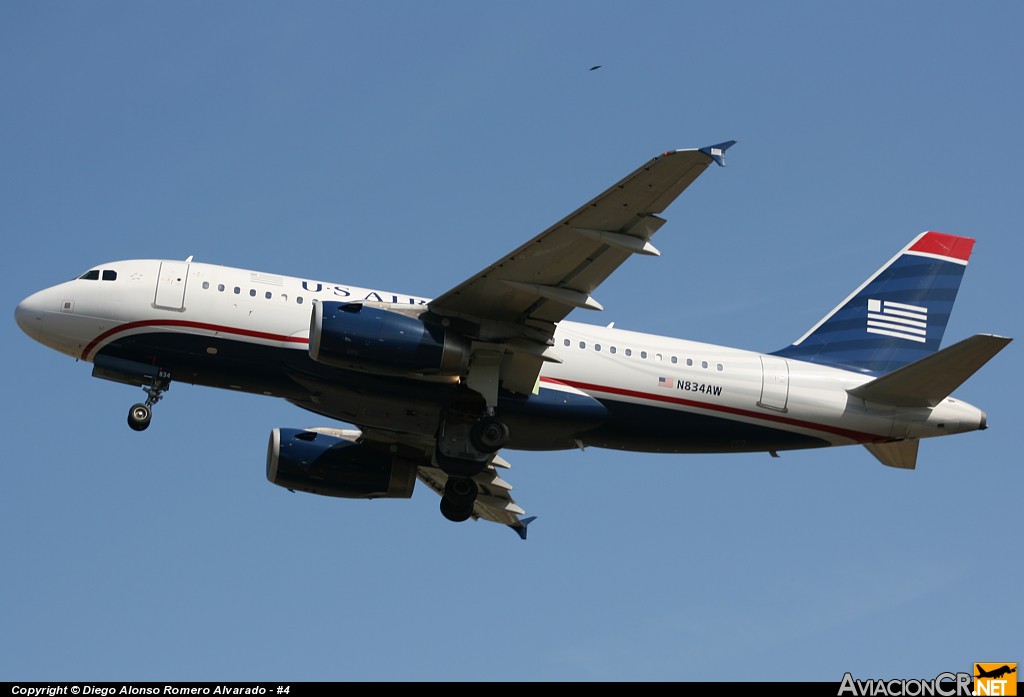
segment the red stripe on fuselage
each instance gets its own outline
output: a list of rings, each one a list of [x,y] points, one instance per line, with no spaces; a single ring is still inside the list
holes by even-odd
[[[860,443],[871,442],[887,442],[892,439],[874,434],[850,430],[782,416],[774,414],[756,412],[728,406],[690,400],[663,394],[650,393],[622,388],[606,386],[561,379],[551,379],[542,377],[540,381],[562,384],[589,392],[598,392],[674,404],[775,422],[817,431],[822,431],[845,437]]]
[[[117,334],[139,328],[150,327],[171,327],[190,328],[262,339],[272,341],[291,343],[308,344],[308,338],[282,335],[240,328],[186,320],[160,319],[153,319],[126,323],[105,331],[90,342],[82,352],[82,359],[86,361],[99,344]]]
[[[969,260],[975,240],[970,238],[929,231],[907,251],[926,253],[950,258],[965,262]]]

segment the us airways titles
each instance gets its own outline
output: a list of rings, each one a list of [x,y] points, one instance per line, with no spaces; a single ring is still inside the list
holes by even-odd
[[[318,294],[328,294],[338,298],[386,303],[418,305],[425,305],[429,299],[409,295],[395,294],[367,289],[336,285],[331,285],[320,282],[302,280],[301,285],[302,289],[308,292]]]

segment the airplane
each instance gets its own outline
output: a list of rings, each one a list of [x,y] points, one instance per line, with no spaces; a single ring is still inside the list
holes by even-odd
[[[988,678],[999,679],[1006,675],[1017,672],[1015,667],[1005,664],[998,668],[988,671],[981,668],[976,664],[977,673],[975,677],[978,678]]]
[[[660,453],[765,452],[860,444],[885,466],[915,469],[920,439],[986,429],[988,417],[979,409],[949,395],[1012,340],[981,333],[941,350],[939,346],[975,240],[932,231],[919,234],[792,345],[764,353],[569,321],[572,310],[602,310],[592,293],[632,255],[660,256],[650,240],[666,221],[660,214],[713,163],[722,166],[730,141],[707,147],[664,152],[500,260],[434,299],[192,261],[136,260],[99,264],[74,279],[29,296],[16,306],[16,321],[29,338],[92,365],[93,376],[143,388],[146,398],[129,410],[128,423],[137,432],[150,426],[153,408],[174,381],[279,397],[321,417],[358,427],[275,428],[271,433],[266,466],[268,481],[294,491],[346,498],[409,498],[418,480],[441,496],[441,513],[452,522],[479,519],[508,525],[525,540],[530,518],[511,497],[502,450],[557,450],[592,447]]]

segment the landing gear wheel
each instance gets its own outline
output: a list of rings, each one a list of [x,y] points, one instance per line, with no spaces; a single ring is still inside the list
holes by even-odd
[[[447,500],[453,507],[460,508],[468,507],[471,509],[478,495],[478,489],[476,483],[471,479],[464,477],[449,476],[444,488],[443,500]]]
[[[470,433],[470,440],[473,446],[482,453],[489,453],[498,451],[508,443],[510,435],[508,427],[496,417],[488,416],[479,420],[473,427]]]
[[[134,431],[143,431],[150,425],[152,414],[150,407],[145,404],[140,403],[132,406],[128,415],[128,424]]]
[[[143,384],[142,388],[147,396],[145,403],[138,403],[132,406],[128,415],[128,424],[134,431],[142,431],[149,427],[152,417],[152,407],[163,398],[163,393],[170,387],[170,373],[162,369],[158,369],[157,374],[148,385]]]
[[[463,522],[469,519],[473,512],[473,505],[463,506],[454,505],[447,497],[442,497],[440,504],[440,510],[443,516],[450,521],[455,522]]]

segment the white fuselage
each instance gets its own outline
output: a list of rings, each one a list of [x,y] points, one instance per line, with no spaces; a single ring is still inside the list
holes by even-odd
[[[848,394],[847,390],[874,379],[864,374],[755,352],[563,320],[559,325],[541,375],[540,388],[589,396],[615,406],[611,415],[635,413],[642,421],[657,413],[671,429],[673,415],[707,417],[737,429],[736,436],[720,450],[774,449],[769,446],[747,447],[742,427],[758,427],[818,440],[819,445],[877,443],[910,437],[919,438],[969,431],[984,427],[983,411],[949,397],[933,408],[898,408],[867,403]],[[313,301],[359,301],[407,308],[427,304],[427,298],[199,263],[141,260],[98,265],[96,280],[75,279],[27,297],[15,311],[19,325],[33,338],[76,359],[91,361],[110,344],[142,334],[207,338],[295,352],[307,352]],[[587,443],[646,450],[686,451],[684,447],[644,434],[642,427],[634,443],[627,437],[582,439]],[[195,343],[195,360],[218,361],[219,348]],[[262,393],[276,394],[270,385]]]

